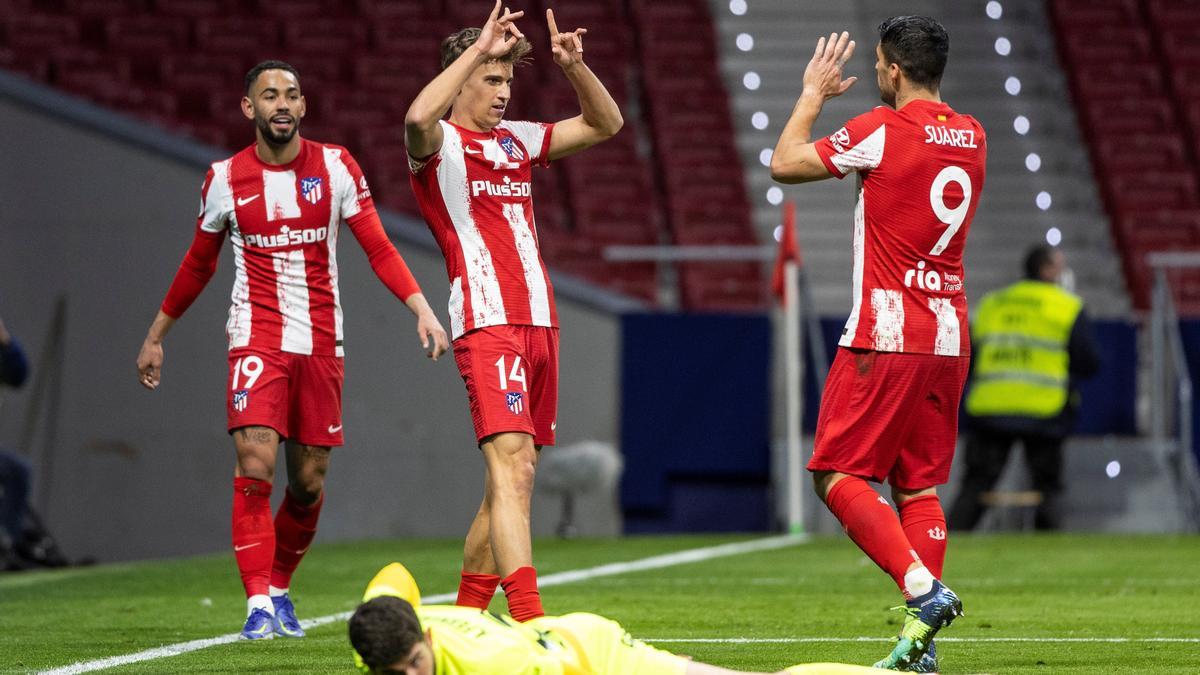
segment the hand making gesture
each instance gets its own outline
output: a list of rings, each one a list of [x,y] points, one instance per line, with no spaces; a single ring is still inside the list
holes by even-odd
[[[839,35],[835,33],[831,34],[828,39],[820,37],[813,57],[807,66],[802,79],[805,92],[819,93],[825,100],[845,93],[857,80],[856,76],[842,80],[843,68],[854,52],[855,42],[849,39],[849,32],[843,32]]]
[[[588,32],[586,28],[578,28],[571,32],[560,32],[555,21],[553,10],[547,9],[546,14],[550,36],[551,46],[554,62],[562,68],[566,69],[583,62],[582,36]]]
[[[480,36],[474,46],[490,59],[500,58],[506,55],[523,35],[513,22],[524,15],[523,11],[512,12],[505,6],[504,14],[500,16],[501,0],[497,0],[495,6],[481,30]]]

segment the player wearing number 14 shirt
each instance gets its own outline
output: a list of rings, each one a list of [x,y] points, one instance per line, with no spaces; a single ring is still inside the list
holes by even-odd
[[[961,600],[940,581],[946,548],[946,523],[935,487],[947,481],[956,440],[959,402],[968,370],[969,344],[963,253],[970,223],[984,185],[986,136],[975,118],[958,113],[940,99],[940,83],[949,52],[949,38],[943,26],[928,17],[902,16],[881,23],[875,71],[884,105],[853,119],[828,137],[811,142],[811,130],[825,100],[846,92],[857,78],[842,79],[842,70],[856,46],[846,33],[821,39],[804,75],[804,89],[776,147],[771,166],[774,179],[789,184],[857,174],[858,197],[853,226],[852,307],[823,393],[812,460],[815,488],[852,540],[897,583],[908,604],[904,627],[896,647],[876,666],[925,672],[937,671],[933,635],[961,613]],[[888,480],[898,513],[867,483]]]
[[[268,60],[252,68],[246,76],[242,113],[256,124],[256,143],[227,159],[213,164],[204,181],[194,240],[145,339],[137,360],[140,383],[152,391],[160,384],[164,336],[198,296],[214,273],[225,236],[231,239],[236,271],[228,322],[229,366],[226,394],[227,427],[234,440],[237,461],[233,483],[232,545],[247,597],[247,614],[241,638],[303,637],[289,591],[291,577],[312,542],[324,498],[324,480],[333,447],[342,445],[343,334],[336,250],[343,221],[365,251],[376,275],[416,316],[419,336],[434,359],[448,348],[445,333],[404,262],[384,232],[365,177],[345,148],[302,138],[297,132],[306,109],[297,71],[286,63]],[[286,444],[287,489],[273,521],[270,500],[279,441]]]

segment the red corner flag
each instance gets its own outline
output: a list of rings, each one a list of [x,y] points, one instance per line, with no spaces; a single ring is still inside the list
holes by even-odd
[[[795,203],[789,200],[784,204],[784,215],[782,227],[782,234],[772,278],[772,291],[780,303],[784,302],[785,288],[784,266],[789,261],[801,262],[800,251],[796,236],[795,211]]]

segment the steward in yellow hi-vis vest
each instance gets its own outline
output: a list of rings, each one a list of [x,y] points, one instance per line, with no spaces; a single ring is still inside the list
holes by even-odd
[[[362,603],[351,618],[348,626],[356,664],[363,673],[424,675],[736,675],[740,673],[705,665],[652,647],[632,638],[618,623],[595,614],[575,613],[559,617],[543,616],[521,624],[507,616],[492,614],[478,608],[422,604],[417,583],[401,563],[392,563],[381,570],[369,584]],[[848,675],[886,672],[876,669],[844,664],[824,663],[793,666],[778,675]]]
[[[1021,441],[1038,503],[1033,524],[1039,529],[1056,529],[1059,523],[1058,498],[1062,490],[1062,445],[1074,424],[1078,398],[1071,387],[1075,380],[1095,374],[1099,365],[1081,298],[1055,284],[1065,271],[1065,260],[1061,250],[1040,244],[1029,251],[1025,261],[1025,279],[987,295],[976,305],[971,328],[973,359],[965,405],[967,416],[966,470],[948,521],[950,529],[971,530],[979,523],[985,510],[982,498],[998,481],[1014,444]]]
[[[1048,418],[1059,415],[1068,401],[1069,369],[1068,345],[1072,329],[1082,308],[1082,300],[1077,296],[1051,283],[1038,280],[1022,280],[1008,287],[986,295],[978,306],[971,330],[973,342],[972,386],[966,401],[966,411],[973,416],[1018,416]]]

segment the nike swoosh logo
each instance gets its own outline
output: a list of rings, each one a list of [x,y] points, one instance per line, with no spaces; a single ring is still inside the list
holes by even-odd
[[[478,150],[472,150],[472,149],[468,147],[469,148],[464,148],[464,152],[468,154],[477,155],[482,154],[482,152]]]
[[[343,425],[339,424],[340,425],[330,425],[328,428],[328,433],[336,433],[342,429]]]
[[[240,546],[234,546],[235,552],[239,552],[246,549],[260,545],[263,542],[258,542],[254,543]]]
[[[294,551],[294,554],[298,555],[302,555],[306,553],[309,549],[311,547],[306,547],[305,549],[299,550]]]
[[[237,206],[243,206],[253,201],[258,198],[261,194],[256,194],[248,198],[237,198]]]

